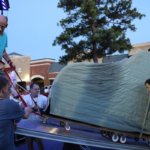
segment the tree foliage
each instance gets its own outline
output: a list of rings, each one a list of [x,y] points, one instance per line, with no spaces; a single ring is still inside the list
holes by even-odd
[[[106,56],[106,52],[110,54],[116,51],[130,50],[132,46],[131,47],[130,39],[126,37],[126,32],[128,29],[132,31],[136,31],[136,27],[132,22],[136,19],[140,19],[145,15],[138,12],[136,8],[132,8],[132,0],[60,0],[58,4],[58,8],[62,8],[66,14],[66,18],[59,21],[60,25],[63,29],[63,31],[54,41],[53,45],[61,45],[62,50],[65,50],[65,55],[60,58],[60,63],[66,63],[71,60],[79,62],[86,59],[93,59],[94,62],[98,62],[98,57]]]

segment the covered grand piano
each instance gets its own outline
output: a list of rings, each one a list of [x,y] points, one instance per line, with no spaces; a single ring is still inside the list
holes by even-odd
[[[146,79],[150,78],[150,52],[141,52],[129,58],[116,62],[99,64],[83,62],[81,63],[75,63],[67,65],[59,74],[55,80],[52,87],[51,94],[51,101],[50,110],[49,114],[89,124],[96,126],[102,127],[123,132],[133,132],[143,134],[150,135],[150,123],[149,100],[149,94],[146,90],[144,84]]]

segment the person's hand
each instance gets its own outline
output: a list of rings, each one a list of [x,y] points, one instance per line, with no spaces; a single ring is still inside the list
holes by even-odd
[[[0,70],[3,70],[5,66],[5,63],[4,62],[0,60]]]
[[[25,119],[29,117],[30,113],[34,110],[31,109],[33,108],[27,107],[24,108],[25,112],[25,115],[22,117],[25,118]]]
[[[36,104],[33,108],[32,106],[33,111],[36,112],[39,110],[38,106]]]
[[[30,114],[33,110],[33,109],[29,107],[25,107],[25,112],[29,113]]]
[[[10,68],[12,71],[16,69],[16,68],[12,61],[9,62]]]

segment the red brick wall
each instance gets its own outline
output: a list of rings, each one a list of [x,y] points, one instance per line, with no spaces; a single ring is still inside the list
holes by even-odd
[[[58,73],[49,73],[49,78],[53,78],[52,79],[56,77]]]
[[[51,64],[51,63],[46,62],[42,62],[40,63],[33,63],[35,64],[32,63],[30,67],[30,75],[31,77],[35,75],[39,75],[44,77],[44,85],[49,85],[50,83],[49,78],[49,74],[48,70],[49,72],[49,68]]]

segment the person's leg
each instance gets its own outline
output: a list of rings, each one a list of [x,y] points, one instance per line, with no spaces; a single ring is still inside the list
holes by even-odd
[[[44,150],[44,146],[42,140],[43,139],[35,138],[34,137],[34,142],[35,140],[38,146],[38,149],[40,150]]]
[[[64,143],[63,150],[81,150],[80,145],[69,143]]]
[[[33,138],[31,137],[27,137],[26,140],[28,146],[28,150],[34,150],[33,142]]]

